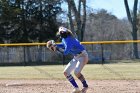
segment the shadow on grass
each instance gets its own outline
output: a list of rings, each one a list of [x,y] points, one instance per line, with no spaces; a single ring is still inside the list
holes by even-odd
[[[106,64],[110,64],[123,63],[140,63],[140,59],[133,59],[129,60],[107,60],[101,63]]]
[[[54,62],[23,62],[17,63],[13,62],[9,63],[8,62],[0,63],[0,66],[34,66],[45,65],[66,65],[69,61],[70,60],[65,60],[64,64],[63,63],[62,61]],[[140,63],[140,59],[133,59],[129,60],[104,60],[103,62],[101,61],[93,61],[95,62],[89,61],[88,64],[102,64],[100,65],[107,64],[112,64],[125,63]]]
[[[105,65],[102,65],[104,69],[115,75],[115,76],[120,78],[122,80],[127,80],[121,73],[117,72],[111,68]]]
[[[40,73],[46,76],[47,77],[51,78],[49,79],[54,79],[55,81],[55,77],[51,74],[46,71],[35,66],[33,66],[31,67]]]

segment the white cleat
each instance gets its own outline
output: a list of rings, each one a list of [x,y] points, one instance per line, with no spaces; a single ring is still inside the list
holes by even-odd
[[[88,87],[84,87],[81,91],[81,93],[87,93]]]
[[[80,93],[82,92],[78,89],[80,88],[74,88],[74,89],[72,93]]]

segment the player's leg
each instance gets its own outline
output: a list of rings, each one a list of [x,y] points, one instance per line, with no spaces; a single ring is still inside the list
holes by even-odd
[[[76,91],[80,91],[77,84],[75,80],[71,74],[72,70],[74,70],[74,69],[76,65],[76,60],[74,59],[72,59],[67,65],[64,70],[64,74],[65,76],[72,85],[74,88],[74,92],[73,93]]]
[[[87,88],[88,90],[88,85],[84,77],[81,73],[81,72],[83,68],[88,62],[88,56],[86,52],[84,53],[79,57],[77,59],[78,63],[77,61],[76,67],[74,72],[77,78],[82,82],[83,86],[82,93],[86,93]]]
[[[77,63],[76,68],[74,72],[77,78],[82,82],[83,86],[84,87],[88,87],[87,83],[82,73],[81,72],[81,71],[85,65],[85,64],[82,60],[84,59],[82,58],[81,57]]]

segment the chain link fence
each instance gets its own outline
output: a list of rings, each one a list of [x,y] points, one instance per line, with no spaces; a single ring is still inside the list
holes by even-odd
[[[0,63],[1,65],[6,64],[4,65],[13,64],[20,64],[24,65],[35,64],[62,64],[63,59],[63,55],[62,54],[58,52],[54,52],[50,51],[44,46],[3,46],[5,47],[0,47]],[[135,59],[133,51],[132,43],[129,43],[125,44],[87,44],[89,45],[84,44],[85,47],[89,55],[89,63],[109,63],[113,61],[111,60],[126,60]],[[72,56],[67,55],[65,59],[65,63],[69,62],[71,60]],[[138,48],[140,49],[140,45],[138,42]],[[140,50],[139,52],[139,58],[140,56]]]

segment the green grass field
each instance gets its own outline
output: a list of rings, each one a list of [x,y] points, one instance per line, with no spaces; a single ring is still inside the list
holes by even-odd
[[[85,76],[87,79],[96,80],[140,80],[140,63],[136,62],[138,63],[124,63],[106,64],[103,65],[99,64],[89,64],[85,66],[82,72]],[[18,66],[0,67],[0,79],[63,79],[61,80],[65,79],[64,75],[63,74],[63,70],[65,66],[59,65],[48,65],[43,66]]]

